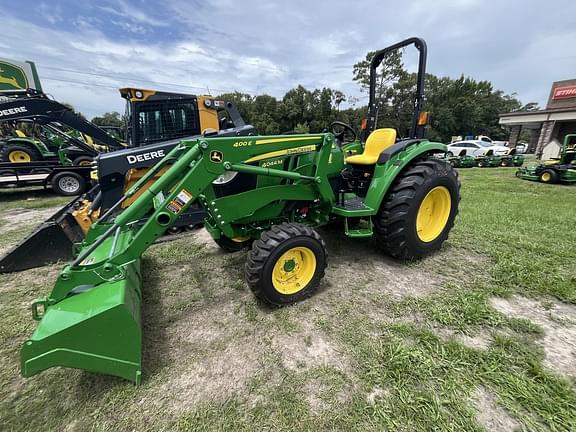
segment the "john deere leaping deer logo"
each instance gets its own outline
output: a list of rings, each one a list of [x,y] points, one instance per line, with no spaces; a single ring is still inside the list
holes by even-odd
[[[211,151],[210,155],[210,159],[212,162],[221,163],[223,160],[223,154],[219,151]]]
[[[28,88],[28,83],[27,78],[25,73],[22,69],[15,65],[1,61],[0,62],[0,90],[20,90]]]

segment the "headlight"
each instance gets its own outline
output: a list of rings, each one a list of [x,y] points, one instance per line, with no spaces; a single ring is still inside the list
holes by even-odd
[[[220,185],[229,183],[230,182],[235,178],[238,173],[239,172],[233,171],[227,171],[212,182],[212,184],[216,185]]]

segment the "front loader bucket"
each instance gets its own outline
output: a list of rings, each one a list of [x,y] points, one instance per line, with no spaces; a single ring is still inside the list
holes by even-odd
[[[15,272],[37,267],[63,260],[67,261],[72,258],[73,242],[80,242],[84,236],[82,231],[72,215],[71,210],[76,207],[81,198],[77,198],[59,210],[28,236],[7,252],[4,256],[0,257],[0,273]]]
[[[93,287],[77,287],[72,293],[56,304],[47,307],[34,333],[23,345],[21,351],[21,372],[24,377],[31,376],[49,368],[59,366],[118,376],[139,384],[141,377],[141,320],[140,316],[141,294],[140,260],[136,260],[124,267],[125,271],[121,279],[104,282]],[[35,314],[37,305],[33,305],[33,315]]]

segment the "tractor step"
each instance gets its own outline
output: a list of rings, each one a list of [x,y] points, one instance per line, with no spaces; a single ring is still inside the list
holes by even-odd
[[[360,210],[364,210],[368,208],[364,205],[364,201],[363,198],[359,197],[354,197],[352,198],[346,199],[342,202],[336,204],[335,207],[350,211]]]
[[[362,226],[362,223],[366,221],[365,219],[361,220],[358,218],[351,218],[345,217],[345,232],[346,236],[353,238],[359,238],[372,237],[373,233],[373,226],[371,218],[368,218],[367,222],[368,222],[367,226]],[[352,224],[356,226],[353,228],[350,227],[349,219],[356,220],[354,224]]]
[[[332,209],[332,212],[337,215],[353,218],[356,217],[368,217],[374,214],[374,210],[371,208],[365,205],[363,198],[355,196],[349,198],[343,199],[338,199]]]

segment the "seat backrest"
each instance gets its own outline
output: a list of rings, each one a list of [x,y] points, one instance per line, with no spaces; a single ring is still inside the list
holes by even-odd
[[[516,148],[512,148],[507,151],[507,155],[508,155],[512,156],[516,154]]]
[[[387,148],[395,144],[396,138],[396,130],[392,128],[381,128],[373,131],[369,136],[365,144],[364,155],[374,157],[379,155],[383,151]]]
[[[466,156],[467,149],[466,151],[466,149],[462,149],[459,153],[458,156],[461,157]]]
[[[26,136],[26,134],[22,131],[18,129],[16,129],[15,132],[16,136],[20,138],[25,138]]]
[[[493,156],[493,149],[490,149],[486,151],[484,155],[484,156],[489,157],[489,156]]]

